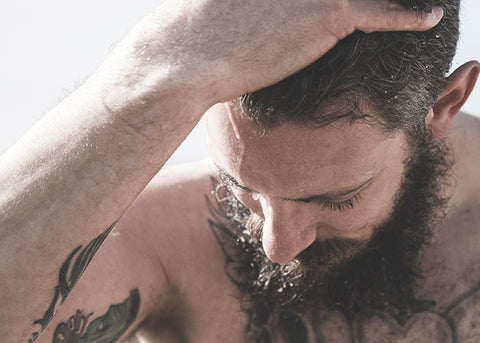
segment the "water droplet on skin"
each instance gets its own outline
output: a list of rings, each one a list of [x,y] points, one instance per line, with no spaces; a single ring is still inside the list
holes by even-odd
[[[252,199],[256,201],[259,200],[260,194],[256,192],[252,192],[251,195]]]
[[[141,49],[140,49],[138,53],[140,54],[138,55],[144,55],[149,45],[148,42],[145,42]]]

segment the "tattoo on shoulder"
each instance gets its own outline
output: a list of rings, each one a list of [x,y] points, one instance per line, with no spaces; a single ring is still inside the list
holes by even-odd
[[[115,221],[107,230],[94,239],[85,247],[81,246],[76,247],[69,255],[59,270],[58,283],[54,290],[54,295],[50,305],[41,319],[35,320],[33,324],[39,327],[37,331],[33,332],[31,337],[28,342],[31,343],[35,341],[39,334],[43,331],[50,321],[55,313],[67,297],[89,264],[101,245],[115,225]]]
[[[86,314],[83,310],[79,310],[66,321],[59,324],[56,329],[51,343],[114,343],[123,335],[136,319],[140,303],[140,297],[138,289],[131,290],[129,297],[123,303],[112,305],[105,314],[92,320],[93,313]]]

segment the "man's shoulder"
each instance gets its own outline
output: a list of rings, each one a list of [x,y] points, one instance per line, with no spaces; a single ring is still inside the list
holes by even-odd
[[[453,120],[450,128],[447,134],[448,139],[453,145],[456,154],[466,153],[467,154],[477,152],[480,147],[480,115],[475,115],[464,112],[460,112]]]
[[[213,230],[212,223],[212,208],[209,204],[215,205],[215,196],[213,192],[217,182],[208,161],[202,162],[170,167],[163,170],[152,180],[126,214],[128,223],[122,223],[135,231],[136,235],[145,235],[143,242],[148,254],[156,261],[160,261],[161,267],[168,281],[169,293],[169,309],[176,309],[168,316],[174,316],[178,323],[183,323],[174,327],[185,327],[187,337],[195,331],[195,341],[208,341],[197,338],[219,333],[208,331],[216,327],[215,321],[222,322],[218,318],[234,317],[239,322],[239,302],[235,295],[237,291],[224,270],[226,258]],[[142,326],[142,330],[156,337],[163,337],[166,331],[173,333],[174,328],[166,328],[162,325],[165,313],[153,311],[149,315],[149,322],[157,323],[153,327]],[[242,322],[235,324],[236,327],[246,324]],[[222,329],[230,331],[226,327]]]
[[[480,168],[478,168],[478,158],[480,151],[480,117],[461,112],[455,118],[447,134],[447,141],[452,148],[455,162],[452,171],[452,184],[453,190],[451,202],[454,208],[460,209],[464,207],[480,201],[480,184],[478,181],[480,178]]]
[[[213,201],[214,197],[212,193],[215,178],[207,161],[169,167],[162,170],[154,177],[128,209],[117,225],[119,231],[133,232],[146,253],[168,265],[171,261],[174,266],[181,262],[186,263],[190,255],[207,249],[214,244],[208,224],[208,201]]]
[[[129,210],[129,212],[134,212],[146,220],[165,223],[170,222],[176,222],[176,224],[180,224],[190,218],[197,218],[205,215],[206,203],[206,197],[210,196],[213,189],[213,184],[215,179],[208,161],[206,160],[198,162],[181,165],[176,165],[162,169],[150,182],[138,197]]]
[[[453,150],[454,158],[454,164],[451,173],[451,191],[446,192],[450,199],[447,210],[447,215],[437,228],[431,245],[425,249],[422,261],[425,277],[420,292],[422,296],[435,296],[438,311],[442,311],[452,308],[453,304],[463,299],[467,299],[471,293],[480,289],[480,251],[477,246],[480,239],[480,178],[480,168],[478,168],[478,158],[480,151],[480,117],[462,112],[454,118],[447,135],[447,141]]]
[[[145,189],[147,191],[158,196],[162,196],[166,194],[173,196],[177,196],[177,198],[182,198],[182,194],[191,195],[190,193],[197,193],[211,188],[212,184],[212,178],[215,178],[211,162],[207,159],[201,161],[165,167],[156,175]]]
[[[213,201],[214,197],[213,192],[215,177],[209,162],[206,160],[193,163],[168,167],[161,170],[149,183],[128,210],[122,220],[127,221],[131,229],[141,231],[148,235],[162,235],[166,239],[170,236],[181,237],[185,235],[192,236],[204,230],[207,225],[208,211],[208,201]]]

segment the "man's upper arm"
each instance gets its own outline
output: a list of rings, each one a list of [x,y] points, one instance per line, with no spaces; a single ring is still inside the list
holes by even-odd
[[[150,252],[141,228],[135,226],[135,217],[139,215],[135,210],[129,210],[111,232],[58,312],[48,324],[44,332],[39,335],[38,342],[71,343],[97,341],[112,343],[131,334],[152,311],[160,311],[168,300],[168,286],[161,262]],[[61,269],[66,270],[67,280],[69,272],[76,264],[80,263],[89,247],[78,247],[67,259]],[[57,307],[62,300],[57,294],[66,283],[60,276],[58,285],[52,287],[52,302],[46,313]],[[36,323],[37,332],[41,327]],[[59,276],[63,273],[59,270]]]
[[[107,338],[104,343],[116,342],[120,335],[127,337],[147,317],[164,317],[167,308],[177,307],[184,308],[184,299],[178,298],[177,290],[185,286],[185,280],[192,280],[188,268],[182,268],[194,261],[206,261],[213,252],[209,249],[204,250],[206,244],[215,244],[209,230],[205,231],[201,223],[208,224],[204,217],[205,197],[212,190],[208,164],[202,163],[189,166],[174,168],[160,172],[150,183],[131,206],[120,220],[97,253],[58,313],[39,338],[39,342],[52,342],[52,336],[62,338],[66,330],[80,330],[77,336],[88,338],[94,332]],[[97,329],[97,326],[104,327],[103,321],[112,325],[112,331],[107,333]],[[110,323],[114,317],[116,322]],[[76,323],[74,328],[70,323]],[[177,316],[182,314],[176,311]]]

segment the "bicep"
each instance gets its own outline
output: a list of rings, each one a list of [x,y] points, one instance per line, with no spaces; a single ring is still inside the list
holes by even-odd
[[[126,225],[120,222],[105,241],[72,291],[58,312],[49,323],[45,330],[39,337],[38,342],[69,343],[97,342],[112,343],[131,334],[150,313],[157,311],[165,304],[168,298],[168,287],[163,269],[157,259],[151,257],[139,232],[129,227],[128,220]]]

